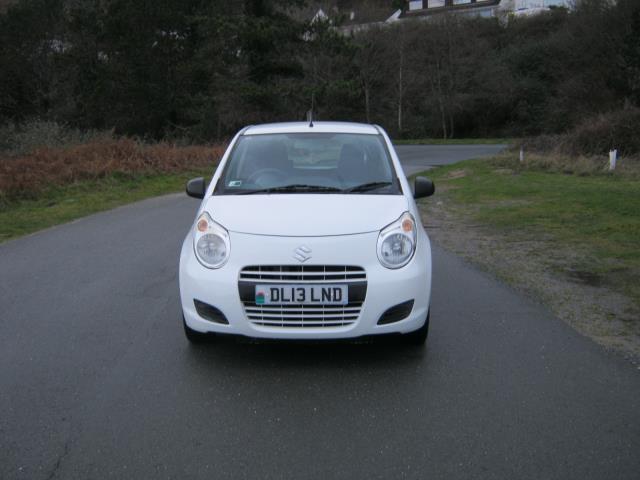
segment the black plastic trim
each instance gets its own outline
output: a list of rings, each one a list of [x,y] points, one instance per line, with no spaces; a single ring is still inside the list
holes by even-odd
[[[213,306],[199,300],[194,299],[194,304],[198,315],[207,320],[216,323],[221,324],[228,325],[229,323],[226,317],[220,310]]]
[[[394,306],[386,310],[381,316],[377,323],[379,325],[384,325],[398,322],[407,318],[410,314],[413,308],[414,301],[413,299]]]

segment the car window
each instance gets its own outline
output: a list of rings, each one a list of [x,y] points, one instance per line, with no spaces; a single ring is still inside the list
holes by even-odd
[[[232,152],[214,194],[236,194],[257,192],[266,190],[270,193],[309,192],[368,194],[397,194],[401,193],[391,160],[382,137],[377,135],[331,133],[290,133],[286,134],[246,135],[239,138]]]

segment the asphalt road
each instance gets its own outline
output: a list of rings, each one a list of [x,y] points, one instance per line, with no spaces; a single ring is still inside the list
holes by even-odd
[[[446,165],[470,158],[477,158],[487,156],[494,155],[504,149],[506,145],[460,145],[456,146],[440,145],[429,146],[419,145],[398,145],[395,148],[402,161],[404,171],[407,176],[427,170],[436,166]]]
[[[579,335],[543,308],[436,247],[431,330],[426,350],[377,344],[317,345],[227,343],[191,347],[182,336],[176,273],[180,245],[198,204],[181,194],[137,203],[0,245],[0,479],[288,478],[547,479],[637,479],[640,474],[640,373],[635,366]],[[457,155],[459,148],[421,147],[425,157]]]

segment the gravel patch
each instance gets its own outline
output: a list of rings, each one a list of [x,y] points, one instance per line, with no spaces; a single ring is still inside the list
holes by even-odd
[[[532,238],[531,234],[525,231],[498,230],[474,221],[472,207],[456,205],[442,198],[428,200],[420,204],[423,223],[431,239],[447,250],[453,252],[481,269],[494,275],[515,289],[548,306],[556,316],[605,347],[619,352],[636,364],[640,364],[640,310],[634,302],[605,284],[597,274],[575,268],[584,258],[579,250],[559,246],[549,238]]]

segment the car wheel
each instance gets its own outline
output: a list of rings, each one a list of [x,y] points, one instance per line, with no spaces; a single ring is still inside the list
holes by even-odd
[[[430,316],[430,309],[427,314],[426,319],[424,325],[417,330],[407,333],[402,336],[403,343],[410,345],[415,345],[419,346],[425,344],[428,336]]]
[[[210,341],[214,338],[215,334],[199,332],[191,328],[187,325],[183,315],[183,324],[185,335],[188,341],[193,344],[198,344]]]

